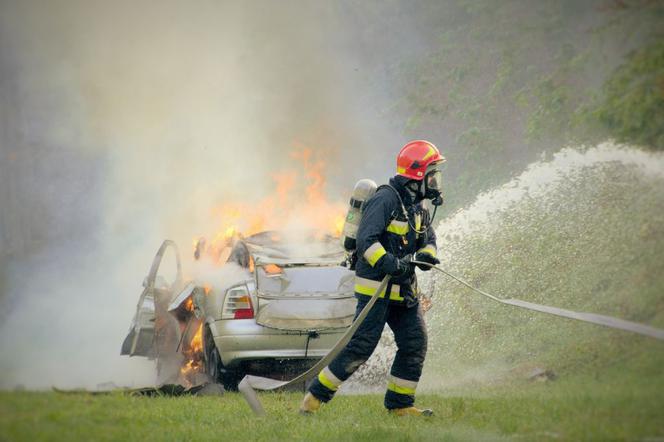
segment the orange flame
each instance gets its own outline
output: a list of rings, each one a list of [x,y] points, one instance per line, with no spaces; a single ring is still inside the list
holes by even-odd
[[[269,274],[279,274],[283,272],[281,268],[278,266],[274,264],[269,264],[263,267],[266,273]]]
[[[200,325],[196,333],[192,339],[190,343],[190,347],[193,352],[202,352],[203,348],[202,339],[202,324]]]
[[[186,357],[180,369],[180,382],[184,385],[190,386],[193,385],[192,379],[196,374],[204,371],[204,362],[202,338],[202,324],[201,324],[189,343],[189,345],[184,349],[183,354]],[[186,305],[188,309],[189,302]]]
[[[321,159],[316,157],[312,150],[305,147],[291,153],[290,157],[300,163],[301,174],[293,170],[280,171],[272,175],[275,186],[272,194],[255,203],[250,204],[245,202],[229,203],[213,208],[212,215],[219,220],[219,226],[208,244],[203,237],[194,239],[194,255],[198,260],[203,252],[215,262],[220,263],[226,262],[235,238],[247,236],[266,230],[316,230],[337,236],[341,235],[345,216],[346,206],[340,202],[330,202],[325,195],[326,180],[325,175],[326,163]]]

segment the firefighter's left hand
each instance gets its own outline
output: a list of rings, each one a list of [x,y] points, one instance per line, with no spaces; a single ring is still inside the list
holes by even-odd
[[[415,260],[418,261],[425,262],[433,265],[437,265],[440,264],[440,260],[439,260],[435,257],[427,253],[417,253],[416,256]],[[421,264],[417,264],[418,268],[423,271],[427,271],[432,270],[430,266],[423,265]]]

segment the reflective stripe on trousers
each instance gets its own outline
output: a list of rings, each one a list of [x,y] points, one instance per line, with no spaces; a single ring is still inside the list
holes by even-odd
[[[335,392],[342,383],[342,381],[337,378],[330,370],[329,367],[325,367],[318,375],[318,380],[322,385]]]
[[[385,299],[379,299],[344,348],[330,364],[319,373],[308,389],[315,397],[324,402],[331,400],[343,382],[349,378],[357,369],[369,359],[379,341],[386,323],[390,326],[394,334],[397,351],[391,368],[385,395],[384,406],[389,409],[409,407],[413,405],[415,398],[415,390],[420,377],[427,349],[427,339],[426,328],[421,310],[418,305],[409,307],[403,304],[392,303]],[[362,310],[370,298],[363,296],[359,296],[356,313]]]
[[[387,389],[394,392],[399,394],[410,395],[414,395],[417,387],[418,382],[402,379],[392,375],[388,377]]]

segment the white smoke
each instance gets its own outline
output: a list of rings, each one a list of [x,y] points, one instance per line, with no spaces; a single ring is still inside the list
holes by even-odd
[[[2,307],[0,335],[0,387],[93,387],[104,381],[130,386],[153,382],[153,363],[119,356],[120,345],[127,331],[152,258],[163,238],[174,239],[181,249],[186,273],[192,272],[190,243],[194,236],[215,231],[217,221],[209,210],[226,201],[255,201],[273,190],[272,174],[278,169],[296,167],[287,152],[306,146],[320,152],[327,162],[325,172],[332,177],[328,190],[346,194],[377,146],[400,146],[401,138],[382,123],[377,109],[365,106],[366,93],[356,93],[372,82],[356,69],[359,57],[348,43],[344,19],[353,14],[331,4],[303,2],[203,2],[191,5],[180,2],[105,2],[72,0],[53,2],[4,2],[0,4],[0,83],[2,100],[0,146],[0,296]]]

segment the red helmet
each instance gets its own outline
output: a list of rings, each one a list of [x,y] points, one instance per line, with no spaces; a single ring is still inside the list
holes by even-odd
[[[397,174],[414,180],[421,181],[427,172],[427,167],[432,164],[445,162],[445,158],[440,153],[434,144],[423,140],[416,140],[408,143],[403,147],[397,157]]]

